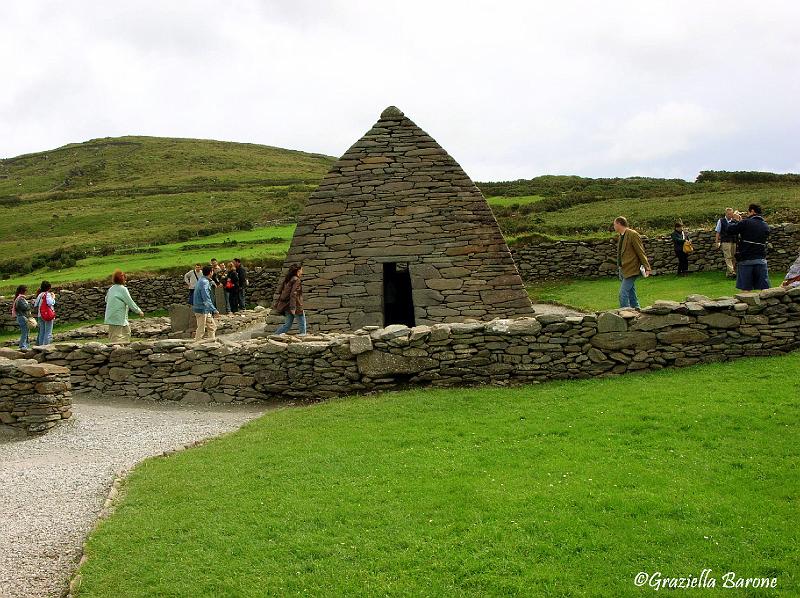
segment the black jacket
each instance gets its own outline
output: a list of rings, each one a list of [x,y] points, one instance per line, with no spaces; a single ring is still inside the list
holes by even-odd
[[[239,279],[236,270],[232,270],[227,272],[226,282],[230,280],[233,284],[233,288],[227,288],[228,285],[226,284],[226,291],[230,293],[238,292],[239,286]]]
[[[247,283],[247,271],[245,267],[240,265],[236,270],[238,278],[239,286],[244,287],[248,286]]]
[[[734,221],[728,224],[723,219],[723,230],[728,234],[738,235],[737,258],[739,262],[758,259],[766,259],[767,253],[767,249],[766,245],[770,232],[770,227],[761,216],[756,215],[745,219],[739,222]]]

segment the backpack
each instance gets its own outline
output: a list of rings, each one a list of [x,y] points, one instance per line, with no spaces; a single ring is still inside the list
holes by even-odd
[[[40,302],[39,305],[39,314],[43,321],[53,321],[55,318],[55,312],[51,306],[47,302],[47,293],[42,293],[39,297]]]

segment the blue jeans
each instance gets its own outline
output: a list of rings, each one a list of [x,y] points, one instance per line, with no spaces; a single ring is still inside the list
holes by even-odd
[[[620,270],[619,274],[619,278],[621,282],[619,293],[619,303],[621,308],[629,307],[636,308],[640,307],[636,291],[635,284],[638,275],[626,278],[622,274]]]
[[[770,288],[770,284],[767,264],[765,260],[749,260],[737,263],[737,277],[736,288],[745,291],[750,291],[755,289],[762,290]]]
[[[22,351],[29,348],[29,342],[28,338],[29,334],[29,329],[26,317],[17,314],[16,319],[18,324],[20,328],[21,333],[19,343],[19,347]]]
[[[51,344],[52,342],[53,320],[47,322],[40,317],[38,319],[38,324],[37,345],[44,345]]]
[[[307,324],[304,312],[296,315],[291,314],[288,310],[285,315],[285,322],[276,330],[275,334],[284,334],[290,330],[294,320],[297,316],[298,322],[299,335],[305,335],[307,332]]]

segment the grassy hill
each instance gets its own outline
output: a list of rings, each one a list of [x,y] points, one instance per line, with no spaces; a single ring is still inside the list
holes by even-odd
[[[122,137],[91,140],[47,151],[0,160],[0,275],[3,290],[23,282],[30,286],[45,278],[57,283],[104,279],[115,266],[136,273],[181,269],[213,255],[223,260],[239,255],[255,263],[281,260],[293,232],[292,221],[335,158],[260,145],[205,140],[146,137]],[[771,221],[800,221],[800,176],[765,173],[703,172],[695,183],[677,179],[630,178],[596,179],[573,176],[543,176],[527,180],[479,183],[510,243],[535,235],[572,238],[605,236],[614,217],[626,214],[637,229],[649,234],[670,230],[675,218],[681,218],[691,228],[711,225],[727,204],[743,210],[750,201],[762,202]]]
[[[0,273],[22,273],[48,266],[70,266],[83,255],[103,255],[144,245],[177,242],[221,232],[250,229],[255,226],[295,217],[309,194],[333,162],[331,157],[265,146],[205,140],[140,137],[104,138],[0,161],[0,254]]]
[[[744,211],[749,203],[760,203],[764,208],[767,219],[772,222],[800,222],[800,176],[789,174],[725,172],[701,172],[695,182],[673,179],[660,179],[637,177],[605,179],[595,179],[572,176],[543,176],[528,180],[479,184],[490,203],[507,238],[512,241],[518,237],[522,240],[532,233],[558,238],[580,238],[606,236],[613,218],[620,215],[627,216],[636,229],[647,234],[656,234],[671,231],[675,220],[680,219],[690,228],[707,228],[712,226],[726,206]]]

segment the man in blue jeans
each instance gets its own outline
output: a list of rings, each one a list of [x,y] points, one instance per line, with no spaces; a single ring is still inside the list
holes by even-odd
[[[614,220],[613,226],[615,231],[620,235],[617,244],[617,263],[620,281],[619,300],[620,307],[640,308],[635,286],[636,280],[641,274],[642,266],[647,277],[651,273],[651,268],[639,233],[633,229],[628,227],[628,223],[625,217],[620,216]]]
[[[733,221],[729,223],[723,223],[723,229],[726,234],[738,236],[737,253],[737,277],[736,288],[743,291],[761,290],[770,288],[767,259],[767,242],[770,232],[770,228],[762,216],[762,209],[760,204],[749,204],[747,218],[737,211],[733,215]]]

